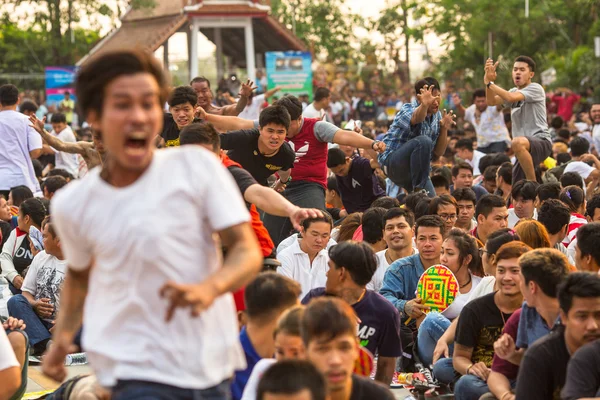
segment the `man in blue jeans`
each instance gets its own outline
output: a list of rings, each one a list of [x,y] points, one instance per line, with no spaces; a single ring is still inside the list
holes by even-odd
[[[425,190],[430,197],[435,197],[435,191],[429,177],[431,160],[433,155],[442,156],[446,149],[448,140],[447,132],[455,124],[453,112],[444,110],[443,114],[439,111],[440,99],[440,87],[438,81],[431,77],[427,77],[415,83],[415,90],[417,97],[417,101],[404,104],[396,116],[384,140],[387,149],[379,156],[378,160],[387,176],[397,185],[404,188],[408,192],[414,192]]]

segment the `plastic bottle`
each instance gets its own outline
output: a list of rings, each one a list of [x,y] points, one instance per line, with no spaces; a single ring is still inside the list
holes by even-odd
[[[83,365],[87,364],[87,358],[86,353],[72,353],[74,354],[69,354],[66,356],[65,363],[66,366],[70,366]]]
[[[398,373],[397,378],[397,383],[400,384],[408,384],[408,385],[412,384],[413,378],[413,374],[411,373]]]

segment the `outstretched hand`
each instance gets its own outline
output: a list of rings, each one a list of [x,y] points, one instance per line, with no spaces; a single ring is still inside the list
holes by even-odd
[[[432,93],[435,87],[434,85],[428,86],[429,85],[425,85],[420,89],[420,93],[417,96],[418,101],[422,104],[428,107],[429,106],[440,96],[434,96],[433,93]]]
[[[323,214],[321,210],[309,208],[303,208],[297,207],[289,216],[291,222],[293,226],[296,230],[300,231],[301,223],[304,220],[308,218],[322,218]]]
[[[30,127],[31,127],[39,133],[41,134],[43,133],[46,120],[46,119],[45,115],[42,120],[38,119],[36,115],[34,114],[33,114],[29,116],[29,120],[31,124]]]
[[[207,114],[205,110],[202,107],[198,106],[195,109],[194,117],[202,120],[206,120],[207,118]]]
[[[239,94],[242,97],[249,97],[253,91],[257,89],[257,86],[254,86],[254,82],[248,79],[246,83],[242,83]]]
[[[496,71],[497,66],[499,65],[499,61],[498,61],[494,64],[493,60],[489,57],[486,61],[484,69],[485,71],[484,79],[484,83],[487,85],[490,81],[495,81],[497,76]]]
[[[441,126],[446,129],[450,129],[457,124],[454,119],[457,117],[456,116],[451,109],[449,113],[445,108],[442,114],[442,118],[440,122]]]

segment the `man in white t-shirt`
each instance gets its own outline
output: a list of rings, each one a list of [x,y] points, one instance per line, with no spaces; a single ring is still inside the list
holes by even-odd
[[[473,169],[473,176],[476,177],[480,175],[483,171],[479,171],[479,163],[481,159],[485,154],[479,151],[474,149],[473,144],[473,140],[466,138],[458,140],[455,146],[456,156],[464,161],[470,165]]]
[[[60,382],[66,377],[64,360],[75,335],[84,319],[83,344],[101,386],[112,389],[112,400],[167,397],[228,399],[229,381],[235,371],[245,367],[244,356],[238,338],[238,324],[231,292],[249,283],[262,267],[262,256],[243,201],[231,177],[214,154],[198,146],[191,146],[155,151],[154,140],[162,128],[164,104],[168,89],[163,70],[151,54],[124,50],[101,55],[83,66],[76,81],[77,97],[87,121],[100,131],[108,157],[103,167],[92,170],[86,178],[66,185],[52,200],[52,217],[68,262],[68,268],[61,295],[61,307],[53,333],[53,343],[42,364],[43,373]],[[215,233],[228,252],[220,257]]]
[[[14,395],[21,385],[21,368],[12,347],[6,332],[2,326],[0,326],[0,383],[0,399],[10,399]]]
[[[248,104],[246,106],[238,116],[239,118],[251,120],[255,120],[259,119],[260,113],[262,109],[262,105],[271,97],[276,93],[282,89],[280,87],[276,87],[270,90],[269,90],[264,93],[259,95],[255,95],[254,92],[250,95]]]
[[[70,173],[73,177],[77,178],[79,171],[79,163],[76,154],[59,151],[47,144],[44,144],[42,153],[56,156],[54,166],[58,169],[63,169]],[[65,115],[61,113],[54,113],[51,118],[51,123],[54,130],[49,134],[65,143],[69,143],[73,144],[77,142],[76,138],[71,128],[67,123]]]
[[[315,118],[322,119],[326,114],[329,108],[331,99],[331,93],[329,89],[321,87],[316,90],[314,95],[313,102],[306,107],[302,112],[302,116],[306,118]]]
[[[590,153],[589,154],[590,144],[588,140],[580,136],[575,136],[569,144],[572,161],[567,164],[563,172],[563,173],[574,172],[580,175],[584,179],[585,183],[589,183],[594,178],[600,179],[600,162],[597,157]],[[588,165],[591,162],[593,166]]]
[[[277,272],[300,283],[302,291],[301,299],[311,290],[316,288],[325,286],[326,280],[326,274],[329,268],[328,263],[329,259],[328,252],[325,248],[329,241],[333,224],[331,216],[323,211],[323,217],[305,219],[302,223],[301,232],[302,238],[294,243],[277,254],[277,258],[281,262],[281,266],[277,268]]]
[[[600,103],[595,103],[597,104],[593,104],[590,110],[590,119],[592,123],[592,133],[591,133],[594,146],[599,153],[600,149]]]
[[[418,253],[413,244],[413,237],[414,215],[409,211],[405,209],[395,207],[387,211],[383,218],[384,229],[383,230],[383,238],[387,245],[387,249],[377,252],[378,266],[376,271],[371,281],[366,287],[370,290],[379,291],[383,284],[385,273],[390,265],[397,260]]]
[[[41,355],[45,350],[47,344],[51,337],[50,329],[54,326],[54,321],[60,305],[60,291],[65,275],[67,264],[62,251],[60,241],[49,218],[45,218],[42,224],[44,250],[40,251],[34,258],[30,266],[22,286],[22,294],[11,297],[7,303],[9,315],[25,322],[26,326],[25,331],[28,335],[30,344],[34,350],[34,354]]]
[[[34,129],[30,127],[28,117],[16,111],[19,100],[19,90],[13,85],[8,84],[0,86],[0,194],[4,194],[8,199],[8,193],[12,187],[23,185],[27,186],[35,193],[41,190],[35,175],[31,159],[37,159],[42,153],[42,140]]]

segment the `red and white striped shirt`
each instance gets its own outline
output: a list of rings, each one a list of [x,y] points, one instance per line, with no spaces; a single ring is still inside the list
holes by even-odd
[[[583,225],[587,223],[586,218],[580,214],[576,213],[571,213],[570,222],[569,222],[567,234],[562,243],[567,248],[571,242],[574,238],[575,240],[578,229]]]

